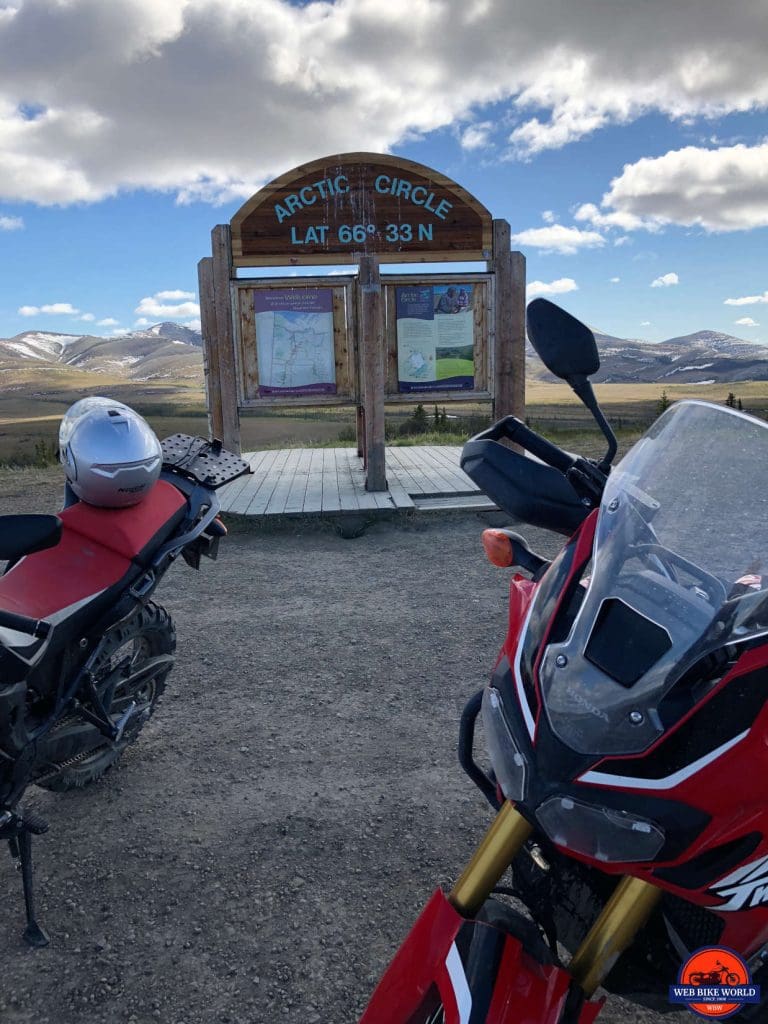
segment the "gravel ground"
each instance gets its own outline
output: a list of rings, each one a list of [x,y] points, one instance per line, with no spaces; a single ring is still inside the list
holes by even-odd
[[[269,1024],[286,1021],[344,1024],[356,1021],[376,980],[436,884],[451,884],[491,818],[483,800],[458,767],[455,752],[459,715],[467,698],[485,681],[505,630],[508,573],[488,566],[479,547],[480,517],[430,519],[417,525],[375,524],[358,540],[344,540],[326,528],[234,533],[224,542],[218,563],[205,562],[199,575],[181,564],[169,573],[156,597],[174,616],[178,632],[178,660],[159,712],[117,767],[91,789],[59,796],[32,789],[27,802],[50,821],[51,832],[35,843],[40,918],[54,938],[48,950],[33,953],[21,945],[21,887],[7,856],[0,857],[0,885],[8,895],[0,936],[0,1020],[5,1024],[153,1024]],[[0,512],[55,511],[59,487],[57,471],[0,473]],[[653,1024],[662,1018],[612,999],[600,1019],[607,1024]],[[529,531],[543,553],[555,550],[549,535]]]

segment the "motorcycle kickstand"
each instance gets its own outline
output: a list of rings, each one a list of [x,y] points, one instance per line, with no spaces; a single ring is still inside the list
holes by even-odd
[[[24,941],[33,948],[44,948],[49,945],[50,937],[36,920],[34,902],[34,874],[32,856],[32,836],[45,833],[48,829],[48,824],[41,818],[29,813],[17,818],[18,823],[16,833],[8,839],[11,856],[18,861],[21,872],[26,915],[26,926],[23,933]]]

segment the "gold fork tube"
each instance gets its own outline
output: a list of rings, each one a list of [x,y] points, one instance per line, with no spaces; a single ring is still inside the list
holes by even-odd
[[[451,890],[448,899],[461,914],[468,917],[474,916],[483,904],[532,831],[532,827],[508,800],[503,805],[462,874]]]
[[[589,998],[610,971],[620,955],[631,943],[638,932],[644,925],[663,894],[659,888],[641,879],[628,876],[622,879],[571,960],[568,970]]]

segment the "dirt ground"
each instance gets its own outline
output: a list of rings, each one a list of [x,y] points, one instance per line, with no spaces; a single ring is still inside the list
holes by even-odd
[[[231,534],[217,563],[205,562],[199,575],[181,564],[170,572],[157,595],[176,620],[179,656],[161,708],[119,765],[91,789],[59,796],[32,789],[28,801],[52,826],[35,844],[40,918],[53,936],[49,949],[32,953],[21,944],[22,890],[8,856],[0,855],[0,889],[6,897],[0,932],[0,1021],[4,1024],[278,1024],[354,1024],[388,960],[436,884],[451,885],[490,819],[490,810],[457,765],[455,750],[460,709],[486,679],[505,630],[507,575],[486,563],[479,546],[480,518],[436,519],[410,526],[374,525],[358,540],[345,540],[324,527]],[[55,471],[0,473],[0,512],[56,511],[60,479]],[[612,1000],[600,1019],[607,1024],[656,1024],[658,1016]],[[542,553],[554,551],[551,537],[530,531]]]

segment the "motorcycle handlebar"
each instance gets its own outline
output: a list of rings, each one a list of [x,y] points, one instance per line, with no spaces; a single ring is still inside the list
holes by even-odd
[[[486,430],[474,436],[471,440],[492,440],[496,441],[506,438],[518,444],[531,454],[564,474],[573,467],[576,461],[575,457],[566,452],[528,427],[514,416],[508,416],[498,421]]]
[[[34,637],[43,639],[48,636],[52,628],[52,624],[44,620],[40,620],[25,616],[0,610],[0,627],[5,627]]]

